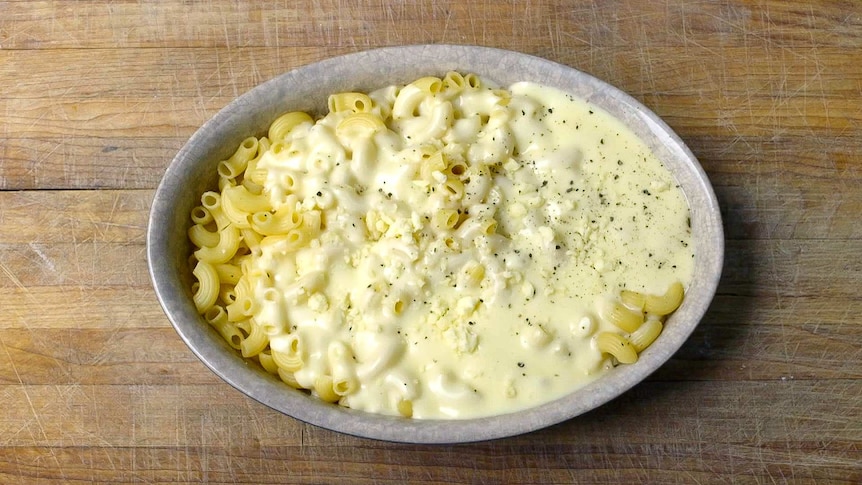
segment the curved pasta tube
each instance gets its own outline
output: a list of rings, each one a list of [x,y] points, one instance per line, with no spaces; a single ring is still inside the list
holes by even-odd
[[[509,160],[514,149],[515,140],[507,125],[504,124],[499,126],[492,126],[488,125],[479,135],[478,142],[468,147],[467,157],[470,162],[475,165],[494,165],[500,163],[504,163]]]
[[[278,374],[279,369],[277,365],[272,357],[271,352],[267,349],[266,349],[257,354],[259,362],[266,372],[276,375]]]
[[[417,116],[420,103],[430,94],[413,84],[408,84],[399,91],[392,108],[392,118],[395,120]]]
[[[313,239],[312,235],[301,227],[298,227],[290,230],[285,234],[274,235],[264,237],[260,243],[261,248],[274,247],[278,247],[279,250],[287,253],[294,252],[300,249],[309,241]]]
[[[341,397],[352,393],[359,389],[359,384],[354,371],[354,365],[351,364],[352,356],[347,346],[343,342],[335,341],[329,344],[327,351],[328,362],[332,372],[332,390]]]
[[[361,138],[368,138],[379,132],[386,130],[386,125],[378,115],[370,113],[360,112],[348,116],[343,119],[337,124],[335,132],[339,138],[348,142],[352,139]]]
[[[472,392],[471,387],[461,379],[451,372],[446,370],[432,368],[428,373],[428,387],[433,393],[442,398],[453,401],[476,398],[476,394]]]
[[[673,312],[681,305],[684,295],[684,288],[680,282],[674,282],[663,295],[658,296],[652,295],[647,295],[644,304],[644,311],[656,315],[667,315]]]
[[[522,332],[520,337],[521,343],[525,348],[536,350],[540,349],[546,346],[551,342],[552,336],[540,325],[536,325],[530,327],[523,332]]]
[[[460,223],[454,235],[462,240],[469,241],[474,239],[479,236],[489,236],[495,234],[496,230],[498,224],[496,220],[490,217],[470,217]]]
[[[453,123],[451,128],[446,135],[447,139],[451,139],[453,143],[471,143],[478,138],[483,126],[482,116],[474,115],[467,117],[456,118]]]
[[[460,103],[458,107],[463,118],[468,118],[472,116],[478,116],[492,126],[498,126],[509,119],[511,114],[509,109],[504,108],[509,104],[511,97],[507,91],[503,90],[477,89],[465,91],[459,98]]]
[[[616,301],[611,301],[606,303],[602,309],[602,318],[628,333],[634,332],[644,321],[644,315],[639,311],[633,310]]]
[[[459,178],[463,178],[468,173],[468,168],[467,164],[463,161],[457,160],[450,160],[445,173],[450,176]]]
[[[290,172],[284,172],[278,176],[278,180],[281,186],[282,186],[289,192],[296,190],[298,185],[296,178],[294,174]]]
[[[302,156],[302,151],[290,141],[278,141],[273,143],[268,153],[276,160],[280,160],[282,161]]]
[[[454,70],[446,73],[442,80],[443,85],[442,88],[442,92],[447,95],[453,96],[465,89],[467,82],[464,76]]]
[[[248,170],[244,173],[244,183],[247,181],[255,184],[259,186],[262,186],[266,184],[267,179],[269,171],[264,168],[253,167],[255,168]]]
[[[238,327],[232,322],[228,322],[223,324],[214,325],[214,327],[217,331],[232,348],[239,350],[245,337]]]
[[[213,191],[207,191],[202,194],[201,199],[201,206],[208,211],[217,228],[220,230],[229,225],[231,222],[225,214],[222,208],[222,198],[221,193]]]
[[[203,314],[215,305],[219,295],[220,287],[218,274],[214,266],[204,261],[198,261],[193,270],[193,274],[199,283],[196,291],[192,297],[198,313]]]
[[[270,125],[268,132],[268,139],[273,143],[283,141],[293,129],[303,123],[313,123],[312,118],[307,113],[296,111],[283,114]]]
[[[265,236],[271,236],[288,233],[291,230],[300,226],[303,221],[303,215],[292,208],[288,206],[283,206],[273,212],[258,212],[253,214],[251,218],[251,225],[254,230]]]
[[[279,366],[277,369],[277,373],[281,380],[286,384],[291,387],[295,389],[303,389],[302,385],[297,381],[294,373],[290,371],[287,371]]]
[[[641,311],[643,311],[646,300],[646,293],[642,293],[638,291],[628,290],[624,290],[620,292],[620,300],[625,305],[630,308],[636,308]]]
[[[278,335],[282,333],[284,329],[284,323],[281,319],[273,322],[259,322],[262,328],[267,335],[271,337],[271,336]]]
[[[242,343],[245,337],[236,324],[228,320],[224,309],[216,305],[211,308],[204,314],[204,318],[221,336],[232,348],[239,350]]]
[[[440,173],[444,177],[446,176],[441,172],[446,169],[447,163],[442,153],[442,152],[437,151],[427,156],[424,153],[421,159],[419,173],[421,178],[429,182],[433,182],[436,181],[435,174]]]
[[[465,183],[465,193],[461,203],[466,206],[472,206],[486,200],[493,186],[493,181],[490,174],[484,173],[484,170],[478,168],[468,172],[467,177],[463,180]],[[475,173],[479,176],[473,176],[472,173]]]
[[[348,111],[355,113],[370,113],[373,107],[373,101],[367,94],[355,92],[343,92],[330,95],[327,99],[329,111],[334,113]]]
[[[628,338],[632,345],[639,354],[654,342],[660,334],[663,328],[662,322],[657,318],[649,318],[635,331],[630,334]]]
[[[229,285],[221,285],[219,295],[219,300],[222,304],[226,305],[230,305],[236,301],[236,296],[234,288]]]
[[[417,147],[411,147],[409,151],[413,154],[414,162],[420,162],[428,159],[440,153],[441,158],[442,157],[442,153],[439,146],[429,143],[425,143],[427,144],[422,144]]]
[[[204,318],[209,325],[218,325],[228,323],[227,315],[224,308],[219,305],[215,305],[202,314]]]
[[[214,220],[212,215],[208,209],[202,206],[198,206],[193,208],[190,214],[192,222],[196,225],[206,225],[212,223]]]
[[[237,179],[219,176],[218,181],[218,187],[219,191],[223,191],[226,187],[237,186]]]
[[[504,107],[509,105],[511,101],[511,93],[504,89],[493,89],[492,92],[498,99],[496,106],[500,106]],[[491,116],[495,115],[494,111],[497,111],[499,114],[504,116],[508,119],[512,114],[507,110],[492,110]]]
[[[431,222],[434,227],[441,230],[450,230],[456,227],[460,219],[460,215],[456,209],[442,209],[441,210],[434,212],[431,217]]]
[[[596,344],[597,348],[600,352],[609,354],[616,358],[621,364],[630,364],[635,363],[638,359],[637,352],[629,340],[618,334],[611,332],[599,332],[596,336]]]
[[[428,127],[425,135],[427,139],[440,139],[451,126],[454,120],[454,108],[450,102],[446,101],[435,105],[431,112],[429,119]]]
[[[409,84],[420,89],[423,93],[433,95],[439,93],[443,88],[443,84],[441,79],[436,77],[431,76],[428,76],[417,79]]]
[[[246,229],[251,227],[249,220],[250,214],[246,211],[237,208],[231,200],[227,197],[225,195],[232,192],[227,189],[222,193],[222,210],[224,214],[230,221],[232,225],[240,229]],[[244,187],[241,188],[245,191]]]
[[[266,136],[258,138],[258,149],[256,157],[250,160],[250,167],[252,163],[256,165],[262,155],[268,151],[272,143],[271,139]]]
[[[315,234],[319,232],[323,226],[322,225],[322,219],[320,211],[314,210],[310,210],[302,213],[302,218],[301,227],[306,231],[312,234]]]
[[[240,230],[242,242],[249,250],[251,254],[259,255],[260,243],[263,237],[260,233],[252,228],[244,228]]]
[[[256,154],[258,150],[258,139],[255,137],[248,137],[241,143],[233,155],[229,158],[219,163],[217,170],[220,176],[231,179],[235,178],[246,170],[248,163]]]
[[[459,280],[462,285],[468,287],[475,288],[480,286],[485,276],[485,267],[481,263],[474,261],[469,261],[462,269]]]
[[[245,268],[243,270],[243,274],[237,282],[234,287],[237,298],[250,297],[252,292],[252,288],[248,278],[249,270]]]
[[[429,115],[411,119],[411,124],[402,126],[402,130],[410,134],[410,137],[418,142],[423,142],[441,138],[451,126],[454,119],[454,110],[451,103],[445,102],[434,106]]]
[[[319,375],[314,381],[312,391],[322,400],[326,402],[337,402],[341,397],[335,390],[333,386],[333,378],[329,375]]]
[[[461,199],[464,195],[464,184],[458,178],[454,177],[449,177],[441,184],[443,190],[447,197],[453,200],[457,200]]]
[[[479,228],[481,233],[479,234],[489,236],[495,234],[497,229],[498,223],[495,219],[491,218],[482,221],[482,223]]]
[[[220,237],[218,231],[211,231],[201,224],[195,224],[189,228],[187,233],[190,240],[196,247],[213,247],[219,244]]]
[[[227,315],[229,320],[233,322],[237,322],[245,320],[249,318],[253,315],[257,305],[252,297],[236,295],[236,300],[226,306]]]
[[[377,157],[378,149],[374,141],[369,138],[357,138],[352,146],[353,150],[350,159],[350,166],[356,179],[361,183],[366,184],[370,183],[374,173],[374,169],[378,161]]]
[[[251,286],[247,277],[243,274],[232,289],[234,293],[232,302],[228,304],[225,308],[228,320],[235,322],[248,319],[253,314],[253,310],[257,307],[252,295],[252,291]]]
[[[212,247],[202,247],[195,251],[194,255],[199,261],[203,261],[214,264],[225,263],[231,260],[237,252],[240,242],[240,234],[238,228],[229,225],[219,231],[219,241],[217,245]]]
[[[271,354],[277,365],[282,369],[289,372],[296,372],[304,366],[302,341],[297,334],[288,334],[270,338],[270,342]]]
[[[303,299],[312,294],[321,290],[326,280],[326,275],[324,271],[320,270],[308,272],[297,278],[284,288],[282,294],[286,302],[294,302]]]
[[[245,188],[248,192],[256,195],[260,195],[263,191],[263,184],[259,184],[254,182],[247,177],[243,176],[242,181],[240,185]]]
[[[628,305],[633,307],[640,308],[646,313],[662,316],[670,314],[680,306],[684,296],[684,289],[681,283],[677,281],[670,285],[664,295],[652,295],[629,290],[623,290],[620,295],[622,301]]]
[[[269,343],[269,339],[268,336],[261,326],[252,318],[249,333],[240,345],[241,354],[246,358],[252,357],[257,355],[265,349]]]
[[[474,89],[478,89],[482,87],[482,82],[478,75],[474,73],[469,73],[464,76],[465,85],[470,88]]]
[[[253,194],[244,186],[240,185],[224,189],[222,196],[222,205],[225,207],[229,205],[235,210],[250,213],[272,209],[270,198],[264,194]]]
[[[335,195],[331,189],[322,188],[310,198],[313,202],[313,207],[317,209],[330,209],[336,206],[337,201]]]
[[[248,162],[246,168],[242,174],[241,183],[248,191],[254,194],[262,194],[265,182],[266,170],[258,168],[258,163],[263,155],[268,149],[261,151],[262,142],[259,141],[258,156]],[[256,181],[252,174],[261,171],[265,172],[263,181]],[[265,136],[259,139],[262,140],[268,140]]]
[[[443,82],[438,78],[429,76],[418,79],[401,88],[398,92],[392,106],[392,118],[395,120],[414,117],[420,115],[420,106],[423,101],[440,93],[443,88]]]
[[[643,312],[646,297],[645,293],[629,290],[622,290],[620,293],[620,299],[623,304],[630,308],[636,309]]]
[[[356,370],[357,376],[364,381],[374,379],[383,374],[395,362],[400,358],[404,351],[402,340],[393,335],[381,334],[374,332],[362,331],[353,335],[353,348],[360,363]]]
[[[214,266],[216,273],[218,274],[219,280],[222,284],[235,285],[239,282],[242,272],[241,268],[237,265],[222,263],[224,264],[218,264]]]

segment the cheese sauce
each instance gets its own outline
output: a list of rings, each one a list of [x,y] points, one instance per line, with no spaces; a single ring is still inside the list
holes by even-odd
[[[324,119],[293,134],[292,145],[306,155],[292,159],[266,154],[258,165],[268,170],[267,189],[275,204],[290,191],[308,208],[319,208],[326,226],[318,238],[296,253],[285,254],[276,247],[264,248],[254,267],[271,273],[285,305],[263,317],[285,321],[285,332],[298,334],[303,342],[304,366],[293,376],[302,387],[311,388],[319,374],[346,373],[356,378],[359,389],[341,398],[340,404],[369,412],[397,414],[399,403],[411,402],[413,418],[461,419],[508,413],[560,398],[597,378],[615,363],[595,348],[595,333],[615,328],[601,318],[602,305],[626,289],[661,295],[673,281],[691,282],[693,264],[688,205],[671,174],[629,129],[601,109],[553,88],[530,83],[512,84],[506,114],[476,130],[485,120],[469,116],[471,100],[448,101],[449,107],[423,106],[424,113],[452,112],[442,143],[463,159],[464,196],[457,206],[435,192],[433,179],[447,176],[435,171],[429,184],[406,159],[415,158],[420,129],[405,122],[376,137],[373,146],[344,146],[331,140],[335,120]],[[460,224],[448,231],[432,230],[435,213],[457,207]],[[286,172],[303,174],[292,188],[282,186]],[[271,337],[273,351],[288,345],[284,335]],[[371,94],[374,99],[393,95],[383,90]],[[500,162],[489,162],[501,153],[507,154]]]

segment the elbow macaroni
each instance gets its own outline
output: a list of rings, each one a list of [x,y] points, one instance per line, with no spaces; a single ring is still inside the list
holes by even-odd
[[[316,119],[305,112],[288,112],[275,120],[264,137],[247,137],[227,160],[218,163],[218,190],[204,193],[192,213],[188,236],[193,245],[194,304],[206,321],[237,351],[289,385],[327,401],[362,410],[415,418],[468,418],[508,412],[555,399],[591,381],[616,364],[631,364],[659,337],[666,317],[680,305],[693,267],[686,201],[658,160],[622,124],[590,104],[553,89],[525,82],[502,88],[473,74],[448,73],[366,93],[333,93],[328,99],[329,112]]]

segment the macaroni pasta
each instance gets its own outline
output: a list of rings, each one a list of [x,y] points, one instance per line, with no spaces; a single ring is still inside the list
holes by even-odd
[[[502,88],[475,75],[452,72],[370,92],[332,93],[323,117],[293,111],[276,118],[265,136],[246,138],[229,158],[218,164],[219,189],[204,193],[192,213],[188,236],[193,245],[194,304],[203,317],[237,351],[289,385],[325,400],[361,410],[417,418],[466,418],[505,413],[546,402],[579,388],[617,364],[632,364],[660,335],[665,317],[681,305],[693,266],[686,200],[658,159],[622,124],[593,105],[551,88],[525,82]]]

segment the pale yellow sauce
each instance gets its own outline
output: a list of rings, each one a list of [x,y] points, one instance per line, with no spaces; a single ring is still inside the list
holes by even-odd
[[[276,287],[285,297],[286,314],[268,316],[286,321],[286,331],[299,333],[303,341],[305,366],[294,375],[298,383],[311,389],[316,376],[333,372],[333,342],[344,344],[348,352],[341,372],[354,373],[361,387],[340,400],[343,405],[371,412],[396,414],[398,401],[411,400],[414,418],[469,418],[507,413],[556,399],[599,377],[614,361],[597,350],[592,340],[597,331],[614,329],[599,317],[601,304],[626,288],[661,295],[673,281],[691,282],[693,264],[688,206],[673,177],[628,128],[600,109],[557,90],[529,83],[511,85],[510,119],[494,133],[486,132],[467,152],[468,162],[477,163],[496,150],[514,149],[512,158],[489,167],[487,184],[467,185],[470,215],[483,212],[497,221],[496,234],[471,234],[467,227],[455,245],[428,232],[429,218],[443,206],[402,162],[412,140],[391,132],[377,140],[376,154],[362,165],[350,161],[350,150],[320,150],[314,168],[287,160],[264,159],[259,164],[271,172],[268,189],[275,199],[287,191],[278,187],[279,171],[296,170],[303,173],[295,192],[301,200],[316,201],[326,220],[326,230],[311,245],[293,256],[265,250],[255,265],[274,274]],[[295,146],[333,146],[325,121],[295,136]],[[372,209],[386,217],[384,236],[370,240],[365,218]],[[469,144],[476,134],[466,121],[448,131],[449,141]],[[484,271],[480,285],[470,285],[468,269],[479,263]],[[275,351],[286,343],[276,335],[270,341]]]

